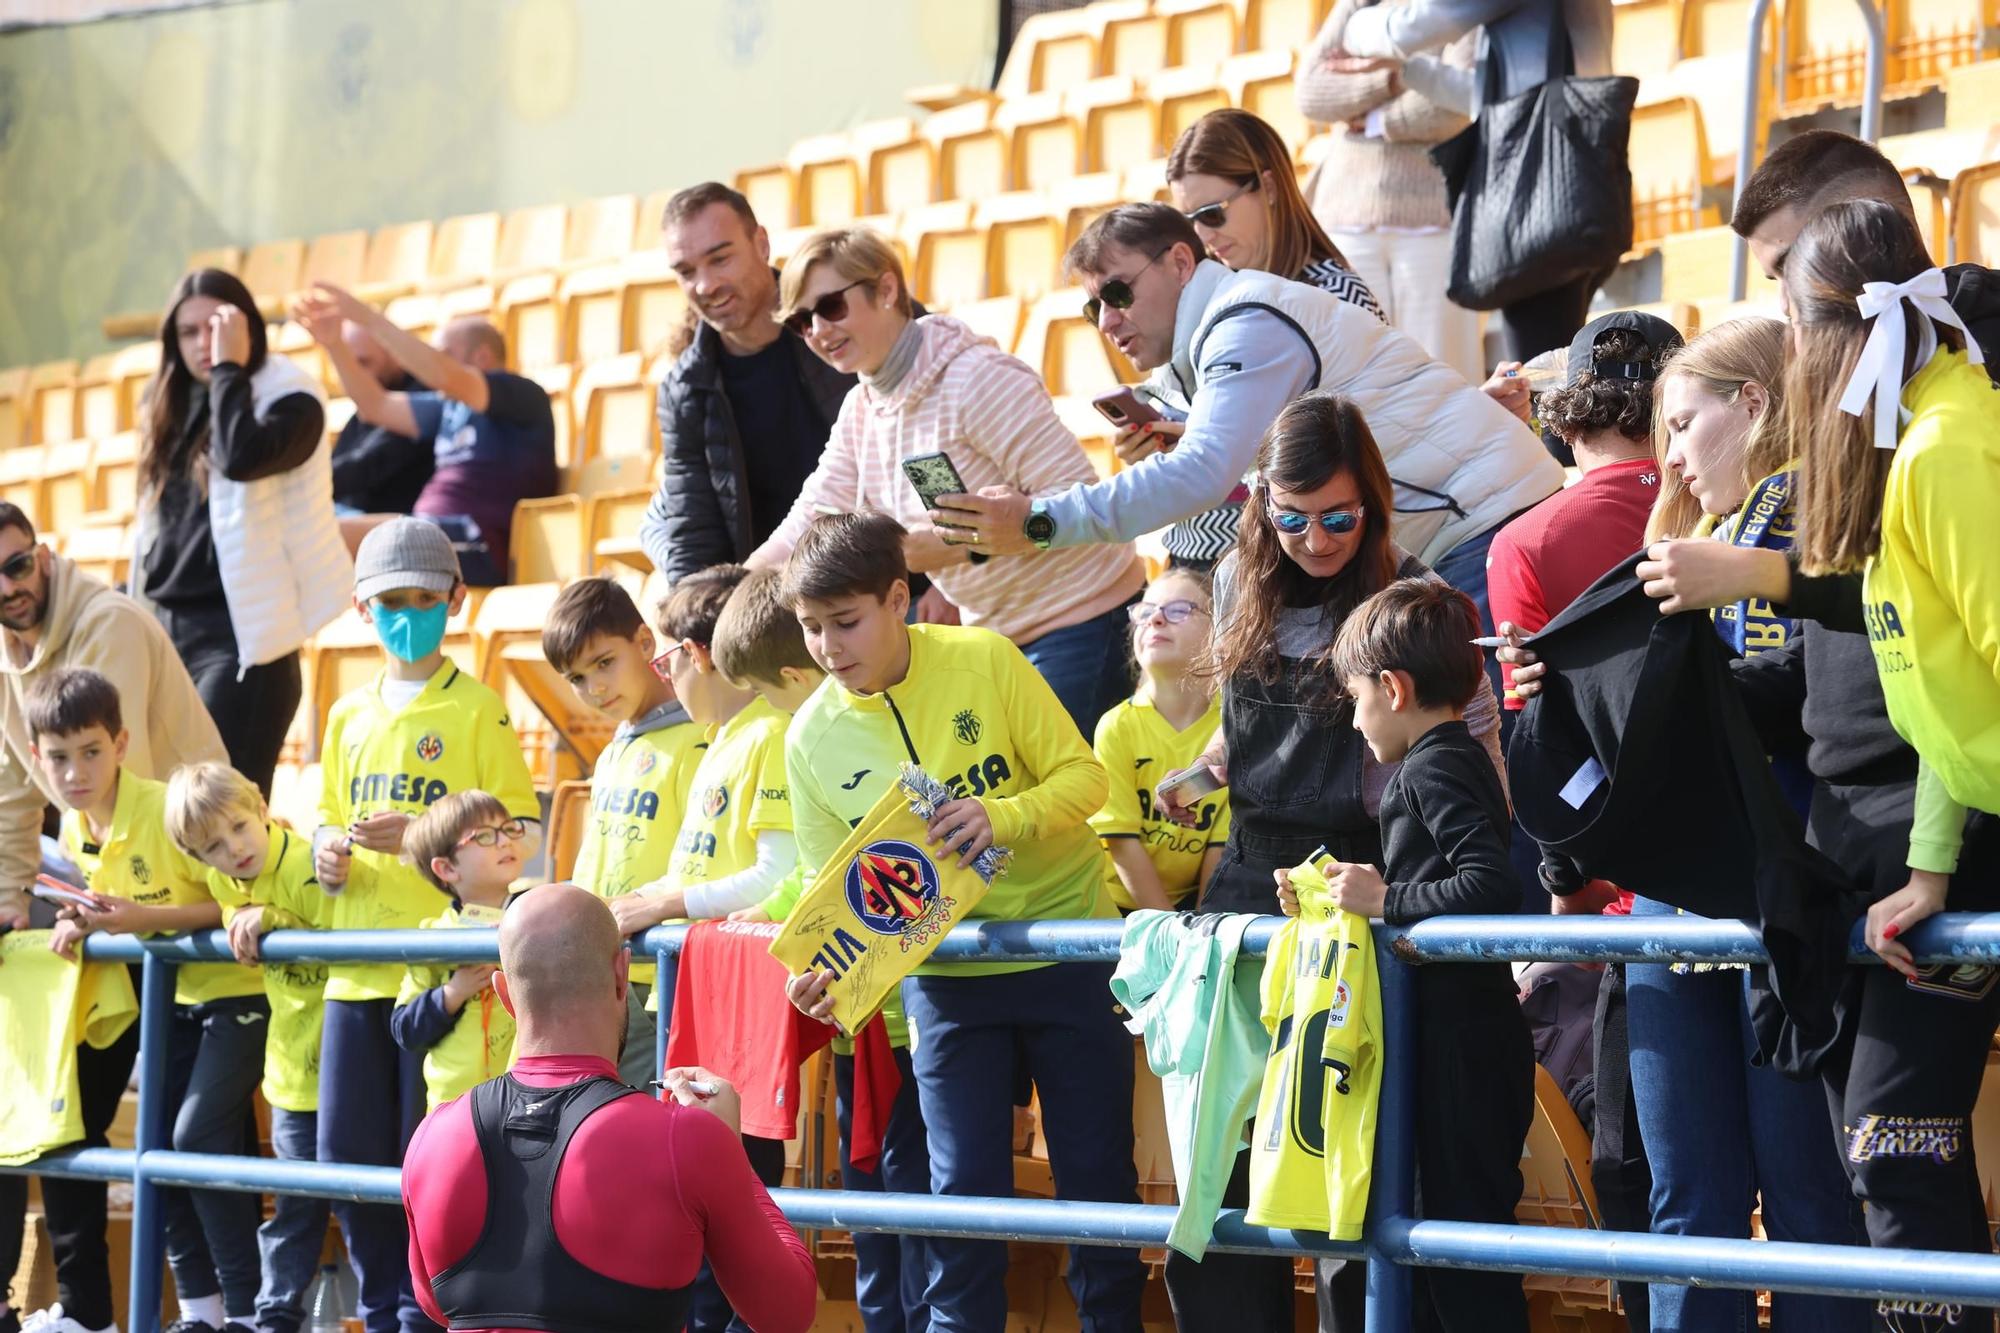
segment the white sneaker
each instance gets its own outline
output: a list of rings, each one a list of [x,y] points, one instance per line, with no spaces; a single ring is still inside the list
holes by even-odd
[[[117,1327],[115,1323],[104,1330],[90,1330],[65,1314],[59,1302],[44,1310],[31,1313],[24,1318],[21,1325],[22,1333],[117,1333]]]

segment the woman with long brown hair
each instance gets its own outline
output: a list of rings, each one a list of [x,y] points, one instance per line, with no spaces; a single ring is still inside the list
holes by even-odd
[[[223,737],[232,765],[268,792],[282,742],[301,698],[300,645],[346,607],[352,570],[334,515],[329,455],[324,443],[324,391],[304,370],[268,351],[264,321],[244,283],[225,271],[205,268],[180,279],[160,326],[160,369],[147,392],[139,465],[140,489],[131,590],[164,624]]]
[[[1200,911],[1270,912],[1276,904],[1275,872],[1297,866],[1323,845],[1342,861],[1382,864],[1377,807],[1394,768],[1375,761],[1353,724],[1353,708],[1327,658],[1345,618],[1362,602],[1399,577],[1436,577],[1421,563],[1391,540],[1392,483],[1373,435],[1354,401],[1338,395],[1308,394],[1282,409],[1259,449],[1255,476],[1234,549],[1215,570],[1213,632],[1206,668],[1219,680],[1222,699],[1222,728],[1200,759],[1229,785],[1232,823],[1223,858],[1200,899]],[[1211,1254],[1200,1263],[1170,1254],[1166,1278],[1180,1328],[1291,1328],[1290,1263],[1280,1259]],[[1480,690],[1465,719],[1500,769],[1498,706],[1490,687]],[[1242,1161],[1224,1203],[1247,1200],[1247,1163]],[[1328,1281],[1346,1290],[1360,1270],[1351,1268]],[[1177,820],[1188,813],[1163,794],[1159,803]]]

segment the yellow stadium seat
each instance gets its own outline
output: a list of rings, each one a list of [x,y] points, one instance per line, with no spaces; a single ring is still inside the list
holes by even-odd
[[[1110,478],[1119,468],[1114,446],[1115,428],[1095,407],[1087,395],[1057,395],[1051,400],[1057,416],[1076,438],[1101,478]]]
[[[45,447],[38,444],[23,444],[0,453],[0,498],[16,505],[36,520],[38,528],[48,527],[41,517],[41,482]]]
[[[186,263],[186,272],[192,272],[207,269],[217,269],[235,274],[241,269],[243,258],[242,248],[235,246],[219,246],[200,249],[189,254]]]
[[[769,240],[771,263],[781,271],[799,247],[821,229],[811,226],[781,227],[766,228]]]
[[[1054,210],[1063,220],[1063,242],[1065,249],[1074,242],[1092,220],[1128,198],[1123,177],[1117,172],[1094,172],[1072,177],[1058,184],[1052,192]]]
[[[358,230],[318,236],[308,243],[300,264],[297,284],[302,290],[317,282],[326,282],[358,292],[366,286],[369,234]]]
[[[1325,15],[1332,7],[1331,0],[1244,0],[1244,48],[1249,51],[1295,51],[1303,48],[1315,37]]]
[[[585,494],[585,548],[590,556],[589,565],[594,573],[616,572],[635,568],[649,572],[652,566],[639,549],[638,534],[641,521],[654,493],[652,486],[625,486],[618,489]]]
[[[587,570],[584,536],[584,504],[579,496],[571,494],[518,501],[513,515],[509,548],[512,583],[565,582],[583,576]]]
[[[510,368],[524,372],[567,361],[557,279],[553,273],[541,272],[520,275],[506,281],[498,290],[496,323],[505,338]]]
[[[572,780],[558,784],[551,800],[547,840],[550,874],[553,881],[567,881],[573,873],[590,820],[592,788],[588,780]]]
[[[876,214],[856,218],[851,225],[871,231],[888,243],[895,252],[906,275],[911,271],[911,253],[904,239],[901,216],[891,214]]]
[[[433,290],[456,288],[485,281],[494,272],[498,252],[501,220],[497,213],[480,213],[447,218],[437,224],[424,287]]]
[[[965,303],[951,308],[947,313],[965,323],[975,334],[990,338],[1004,351],[1012,352],[1018,339],[1025,312],[1023,300],[1017,295],[1002,295],[983,300]]]
[[[1877,146],[1902,172],[1922,174],[1949,181],[1966,170],[2000,158],[2000,121],[1969,128],[1945,128],[1884,137]]]
[[[584,266],[564,274],[559,283],[556,306],[560,316],[557,344],[561,361],[584,364],[636,349],[626,347],[623,320],[625,269],[623,261],[609,261]]]
[[[1172,63],[1169,54],[1169,20],[1166,14],[1142,8],[1137,12],[1109,19],[1103,26],[1096,72],[1103,75],[1127,75],[1142,78],[1158,72]]]
[[[1016,188],[1024,190],[1050,190],[1078,171],[1082,154],[1081,129],[1063,107],[1062,94],[1052,92],[1026,95],[1004,102],[994,114],[995,131],[1010,138],[1010,177]]]
[[[1098,64],[1097,45],[1101,19],[1085,8],[1036,13],[1022,21],[994,90],[1004,97],[1026,93],[1061,89],[1093,76]]]
[[[1030,309],[1015,354],[1041,375],[1051,395],[1090,395],[1114,389],[1121,383],[1136,383],[1141,376],[1081,314],[1086,294],[1082,288],[1063,288],[1044,295]]]
[[[78,376],[76,406],[76,429],[79,438],[94,439],[114,433],[126,424],[119,419],[119,395],[115,376],[117,359],[116,354],[106,354],[90,358],[85,362]]]
[[[257,245],[247,252],[240,276],[267,314],[277,309],[287,295],[297,289],[305,257],[306,243],[302,240],[284,240]]]
[[[659,450],[657,424],[654,418],[653,386],[644,377],[644,362],[639,353],[628,353],[583,367],[571,392],[578,426],[577,457],[582,461],[613,455],[656,455]]]
[[[275,354],[285,356],[319,381],[323,390],[329,394],[345,392],[329,359],[302,325],[288,321],[270,326],[267,333],[269,350]],[[422,310],[422,306],[413,306],[411,310]]]
[[[1160,141],[1158,106],[1130,76],[1109,76],[1084,83],[1070,91],[1067,107],[1084,125],[1086,170],[1121,170],[1161,156],[1165,150]]]
[[[1665,237],[1660,241],[1661,269],[1661,301],[1701,304],[1705,300],[1728,299],[1735,235],[1726,225],[1699,229]],[[1777,286],[1762,274],[1753,259],[1747,265],[1746,298],[1776,300]],[[1712,326],[1712,322],[1704,318],[1703,327]]]
[[[26,388],[26,437],[30,442],[59,443],[75,438],[76,429],[76,400],[79,365],[74,359],[44,363],[31,369]]]
[[[158,369],[160,349],[157,339],[125,347],[115,354],[114,379],[118,385],[120,419],[136,424],[146,389]]]
[[[987,233],[987,291],[996,296],[1015,296],[1029,301],[1056,286],[1064,247],[1064,217],[1051,210],[1049,198],[1039,193],[1023,191],[996,196],[980,203],[975,216],[975,227]]]
[[[568,208],[558,204],[518,209],[506,215],[501,225],[493,269],[497,279],[526,273],[551,271],[562,264],[567,241]]]
[[[2000,252],[2000,162],[1990,162],[1960,172],[1951,183],[1949,213],[1951,220],[1952,251],[1949,257],[1955,262],[1982,262]]]
[[[1147,92],[1159,109],[1160,145],[1169,151],[1187,129],[1204,114],[1230,106],[1229,94],[1219,82],[1214,64],[1177,66],[1154,75],[1147,84]]]
[[[92,491],[91,465],[92,445],[87,439],[47,444],[43,457],[43,479],[41,503],[41,524],[52,532],[67,534],[77,526],[91,510]]]
[[[427,342],[433,341],[442,321],[441,304],[436,295],[413,293],[391,299],[384,308],[385,317],[399,328]]]
[[[863,179],[852,142],[845,133],[810,136],[795,142],[787,158],[795,183],[799,223],[817,228],[843,225],[863,211]]]
[[[1122,173],[1124,199],[1138,202],[1149,201],[1172,202],[1166,177],[1167,163],[1165,157],[1157,157],[1125,168]]]
[[[1829,107],[1858,105],[1864,86],[1866,25],[1852,0],[1789,0],[1784,9],[1786,59],[1779,114],[1785,117],[1807,115]],[[1894,60],[1887,61],[1886,84],[1893,87],[1900,79]]]
[[[557,692],[570,694],[539,654],[540,635],[560,586],[552,582],[501,587],[490,590],[472,621],[481,680],[502,695],[538,790],[551,790],[559,782],[582,777],[596,752],[579,761],[578,754],[559,749],[548,708],[560,708]],[[547,688],[544,676],[555,682],[554,689]]]
[[[1727,293],[1696,302],[1696,329],[1710,329],[1733,320],[1749,318],[1768,318],[1782,321],[1785,317],[1779,298],[1774,290],[1768,294],[1739,301],[1729,300]]]
[[[865,179],[865,207],[869,213],[896,213],[931,202],[936,198],[937,174],[935,147],[913,120],[899,119],[869,122],[857,127],[851,134]]]
[[[335,397],[328,400],[325,410],[324,425],[324,432],[330,447],[345,427],[357,413],[352,399],[345,397]]]
[[[923,302],[948,307],[986,297],[987,261],[985,236],[974,227],[972,202],[962,200],[930,205],[904,214],[903,235],[914,261],[909,270],[914,294]]]
[[[944,200],[974,200],[1009,189],[1009,152],[1006,132],[994,125],[994,107],[986,102],[971,102],[935,113],[923,123],[923,134],[933,147],[937,162],[938,198]]]
[[[626,194],[585,200],[570,207],[561,258],[562,264],[569,266],[621,258],[632,250],[639,217],[639,202],[636,195]]]
[[[573,368],[566,363],[541,368],[528,374],[549,394],[555,430],[555,455],[559,469],[569,467],[574,460],[573,451],[574,427],[571,391],[574,379]]]
[[[136,511],[138,455],[141,447],[137,430],[127,430],[98,440],[93,459],[92,494],[90,508],[95,512],[128,515]]]
[[[63,554],[81,570],[113,586],[123,585],[129,572],[131,550],[129,533],[123,524],[89,522],[78,524],[63,535]]]
[[[795,218],[795,184],[789,167],[782,162],[738,171],[734,178],[734,187],[746,197],[760,224],[772,228],[792,226]]]
[[[562,472],[562,484],[567,492],[589,499],[644,489],[649,495],[657,482],[658,453],[607,455],[574,463]]]
[[[25,442],[25,403],[28,372],[26,368],[0,369],[0,450],[10,450]]]
[[[1666,72],[1680,56],[1681,0],[1621,0],[1611,6],[1612,30],[1612,70],[1645,80]]]
[[[1231,103],[1258,116],[1276,129],[1294,153],[1310,137],[1311,126],[1299,109],[1294,84],[1295,54],[1290,50],[1254,50],[1233,57],[1221,66],[1219,79]]]
[[[1549,1071],[1536,1065],[1536,1107],[1522,1155],[1523,1196],[1517,1207],[1517,1220],[1531,1225],[1602,1230],[1603,1224],[1590,1173],[1590,1137]],[[1613,1308],[1611,1286],[1603,1280],[1559,1276],[1529,1279],[1531,1304],[1607,1312]],[[1573,1326],[1559,1321],[1545,1326]],[[1580,1320],[1575,1326],[1591,1327]]]
[[[1991,0],[1900,0],[1891,7],[1891,67],[1905,86],[1932,87],[1948,84],[1948,71],[1981,60],[1985,55],[1984,37],[1986,30],[2000,23],[2000,7]]]
[[[1634,108],[1632,116],[1629,157],[1633,184],[1634,246],[1647,249],[1665,235],[1722,223],[1718,208],[1704,200],[1710,158],[1699,109],[1691,99],[1679,97]]]
[[[429,220],[384,226],[375,232],[368,242],[364,280],[373,300],[376,292],[382,293],[380,299],[411,289],[424,280],[430,271],[432,251],[438,238],[439,228]]]
[[[1226,0],[1156,0],[1155,11],[1167,15],[1169,28],[1168,57],[1170,66],[1213,65],[1238,52],[1240,35],[1237,5]]]
[[[1945,126],[1951,129],[1978,129],[2000,120],[2000,59],[1988,59],[1971,64],[1960,65],[1950,71],[1945,80]]]
[[[621,347],[652,355],[686,326],[690,317],[688,300],[662,249],[656,247],[635,251],[624,263],[624,284],[621,305]]]
[[[663,241],[662,232],[666,205],[677,191],[671,190],[659,190],[648,193],[639,208],[631,248],[634,252],[652,249],[661,245]]]

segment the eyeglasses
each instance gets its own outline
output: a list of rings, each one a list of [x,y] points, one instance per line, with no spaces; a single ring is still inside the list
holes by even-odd
[[[1171,244],[1153,255],[1131,279],[1111,278],[1102,283],[1096,294],[1085,300],[1082,313],[1093,327],[1097,325],[1104,305],[1120,310],[1128,309],[1136,299],[1132,284],[1148,269],[1158,262],[1171,247]]]
[[[845,320],[849,313],[849,304],[846,293],[855,287],[870,285],[873,279],[863,279],[823,295],[810,305],[794,311],[783,320],[784,327],[803,338],[810,330],[815,316],[828,324]]]
[[[518,819],[510,819],[496,826],[484,827],[472,830],[462,836],[454,846],[461,849],[470,843],[485,848],[493,848],[504,838],[508,841],[518,841],[525,837],[526,832],[525,821]]]
[[[1141,601],[1128,607],[1128,615],[1133,625],[1142,625],[1150,622],[1156,615],[1164,619],[1170,624],[1180,624],[1196,613],[1206,614],[1208,609],[1186,599],[1178,599],[1160,604]]]
[[[1330,510],[1315,514],[1286,510],[1272,510],[1268,516],[1272,526],[1285,535],[1296,536],[1306,533],[1315,520],[1326,533],[1337,536],[1349,534],[1358,528],[1365,512],[1365,506],[1357,505],[1352,508]]]
[[[675,644],[651,660],[649,666],[658,678],[671,684],[670,670],[672,659],[675,654],[686,649],[689,645],[684,641]]]
[[[10,582],[20,582],[33,572],[36,564],[36,548],[31,547],[16,554],[0,565],[0,577]]]
[[[1215,201],[1183,214],[1191,224],[1211,230],[1218,230],[1226,226],[1228,207],[1243,195],[1256,189],[1255,182],[1241,186],[1227,198]]]

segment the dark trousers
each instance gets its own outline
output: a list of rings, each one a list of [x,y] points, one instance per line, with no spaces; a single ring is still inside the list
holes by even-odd
[[[359,1001],[327,1000],[323,1022],[316,1151],[321,1162],[399,1167],[407,1144],[424,1113],[425,1095],[421,1055],[403,1051],[390,1032],[391,999]],[[435,1333],[435,1327],[415,1302],[408,1263],[408,1235],[401,1207],[337,1201],[331,1207],[340,1224],[359,1286],[358,1311],[366,1333]]]
[[[1946,964],[1931,967],[1914,983],[1885,967],[1854,967],[1843,996],[1840,1038],[1822,1071],[1844,1167],[1860,1201],[1871,1247],[1912,1248],[1985,1254],[1993,1250],[1975,1158],[1971,1117],[1981,1087],[1989,1045],[2000,1015],[2000,968]],[[1993,1314],[1934,1303],[1885,1301],[1877,1305],[1874,1327],[1901,1333],[1940,1333],[1993,1328]]]
[[[736,1314],[705,1259],[693,1284],[686,1327],[689,1333],[755,1333]],[[785,1164],[785,1141],[742,1135],[742,1143],[755,1175],[766,1187],[776,1187],[782,1183]]]
[[[1640,1132],[1636,1104],[1632,1096],[1623,964],[1610,964],[1602,974],[1592,1029],[1595,1097],[1592,1130],[1591,1176],[1604,1224],[1608,1229],[1641,1233],[1649,1232],[1651,1177]],[[1619,1282],[1617,1288],[1631,1333],[1649,1333],[1649,1286],[1641,1282]]]
[[[41,1192],[53,1258],[58,1298],[65,1314],[86,1328],[101,1329],[116,1321],[106,1231],[108,1186],[102,1181],[42,1177]],[[102,1051],[83,1044],[77,1050],[77,1073],[83,1134],[78,1147],[108,1147],[106,1135],[130,1078],[138,1051],[140,1026],[136,1020],[118,1040]],[[0,1175],[0,1285],[9,1282],[21,1263],[29,1181],[25,1175]]]
[[[326,1199],[279,1195],[273,1197],[272,1215],[259,1229],[258,1241],[263,1265],[263,1281],[257,1300],[257,1326],[266,1333],[296,1333],[306,1319],[305,1297],[320,1268],[330,1209]],[[276,1159],[288,1161],[313,1161],[317,1150],[317,1112],[297,1112],[275,1107],[271,1111],[271,1142]]]
[[[833,1060],[842,1187],[854,1191],[929,1194],[930,1162],[916,1079],[907,1049],[897,1049],[894,1054],[902,1080],[887,1122],[877,1171],[856,1168],[849,1155],[853,1102],[854,1056],[835,1054]],[[856,1251],[856,1300],[866,1333],[926,1333],[931,1324],[924,1296],[928,1278],[927,1238],[878,1232],[856,1232],[853,1238]]]
[[[1113,965],[1075,963],[1008,973],[968,976],[923,975],[905,978],[901,994],[917,1043],[911,1055],[929,1140],[932,1194],[1005,1198],[1013,1194],[1012,1107],[1021,1074],[1031,1078],[1039,1097],[1057,1196],[1061,1199],[1137,1203],[1131,1116],[1133,1090],[1131,1039],[1114,1014],[1108,987]],[[934,1239],[928,1243],[930,1276],[926,1294],[935,1333],[1001,1333],[1007,1324],[1006,1242]],[[1134,1250],[1079,1246],[1070,1248],[1067,1279],[1084,1333],[1138,1333],[1145,1268]]]
[[[1602,277],[1593,276],[1544,291],[1505,306],[1500,311],[1510,357],[1525,362],[1546,351],[1566,348],[1585,324],[1591,299],[1602,282]]]
[[[1209,1252],[1199,1262],[1170,1248],[1165,1262],[1164,1279],[1176,1327],[1182,1333],[1197,1333],[1211,1329],[1233,1329],[1248,1333],[1289,1333],[1294,1326],[1293,1263],[1290,1257]],[[1239,1151],[1220,1204],[1226,1208],[1243,1208],[1248,1206],[1250,1154]],[[1337,1261],[1322,1266],[1323,1282],[1326,1269],[1337,1266]]]
[[[1131,622],[1123,605],[1085,621],[1055,629],[1022,646],[1023,654],[1044,678],[1086,739],[1094,735],[1096,724],[1103,714],[1131,693],[1133,678],[1128,643]]]
[[[302,696],[301,662],[297,652],[242,672],[237,659],[237,643],[224,605],[194,609],[159,608],[159,616],[221,735],[232,765],[257,785],[268,798],[278,757]]]
[[[176,1007],[170,1031],[165,1102],[172,1120],[171,1143],[175,1152],[256,1155],[257,1147],[252,1098],[262,1075],[270,1006],[264,995],[223,998],[198,1005]],[[259,1196],[245,1192],[164,1188],[160,1191],[167,1257],[182,1299],[221,1295],[227,1316],[253,1316],[261,1274],[257,1232],[262,1213]]]

